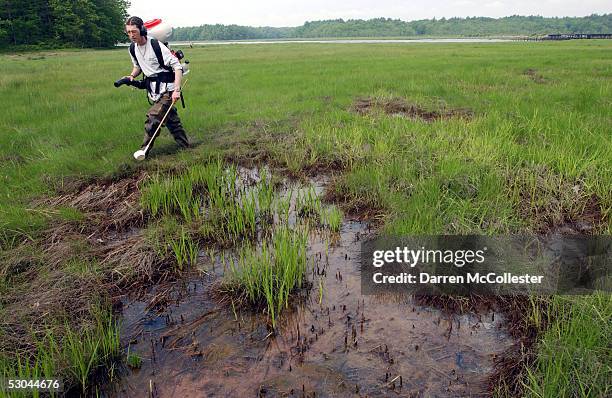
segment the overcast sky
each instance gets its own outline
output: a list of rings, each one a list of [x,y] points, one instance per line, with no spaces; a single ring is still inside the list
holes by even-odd
[[[512,15],[573,16],[582,16],[594,14],[612,13],[612,0],[420,0],[404,1],[382,0],[300,0],[232,0],[228,1],[168,0],[131,0],[132,4],[128,11],[132,15],[140,16],[145,20],[160,18],[165,20],[175,27],[208,24],[232,24],[256,26],[300,26],[306,21],[330,19],[366,19],[382,17],[408,21],[421,19],[475,16],[500,17]]]

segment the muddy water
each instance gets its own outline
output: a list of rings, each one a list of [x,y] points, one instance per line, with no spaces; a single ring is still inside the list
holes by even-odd
[[[368,233],[367,224],[346,220],[339,234],[334,236],[319,230],[310,234],[309,259],[312,269],[308,276],[313,285],[309,292],[304,292],[292,308],[284,312],[276,336],[269,332],[265,316],[236,308],[229,303],[219,303],[209,294],[224,271],[218,254],[213,261],[203,252],[198,267],[201,271],[170,285],[158,286],[143,300],[126,301],[124,307],[123,335],[132,352],[142,356],[142,367],[128,372],[110,395],[118,397],[139,396],[171,397],[180,396],[267,396],[318,397],[333,396],[487,396],[485,381],[492,369],[493,359],[511,345],[512,341],[501,329],[502,317],[494,313],[448,317],[433,309],[416,305],[408,298],[364,296],[360,295],[359,251],[361,242]]]

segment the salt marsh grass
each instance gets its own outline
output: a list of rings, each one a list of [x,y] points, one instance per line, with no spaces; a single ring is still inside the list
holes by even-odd
[[[306,256],[307,232],[304,228],[293,230],[283,227],[275,230],[269,241],[264,241],[260,247],[245,246],[240,250],[236,259],[230,259],[230,275],[227,282],[227,289],[235,292],[244,294],[251,303],[257,305],[264,303],[271,320],[273,327],[283,308],[288,307],[290,294],[304,285],[307,261]]]
[[[394,215],[386,227],[397,232],[432,233],[444,230],[451,232],[512,232],[529,226],[529,222],[518,216],[519,197],[509,195],[508,180],[541,164],[552,175],[574,185],[580,182],[583,195],[596,194],[606,215],[610,213],[610,130],[607,117],[610,92],[607,42],[572,42],[556,43],[450,44],[306,45],[203,47],[189,50],[192,63],[206,65],[207,74],[192,74],[188,91],[204,93],[192,96],[182,118],[192,135],[214,146],[201,149],[207,155],[221,150],[235,157],[245,153],[246,143],[256,141],[258,148],[295,172],[314,167],[347,168],[338,184],[355,207],[378,206]],[[60,189],[72,178],[107,175],[137,168],[130,156],[139,143],[143,122],[135,115],[147,106],[133,90],[113,89],[110,83],[130,65],[125,49],[114,51],[64,51],[35,60],[5,54],[0,60],[5,72],[0,84],[0,92],[17,94],[0,117],[2,131],[0,149],[4,172],[0,205],[3,246],[14,246],[14,236],[23,239],[53,221],[43,213],[29,210],[28,199]],[[379,113],[360,115],[348,111],[355,98],[368,96],[382,100],[403,97],[428,109],[470,108],[475,114],[471,120],[453,118],[429,122]],[[473,195],[453,197],[444,187],[450,180],[472,175]],[[173,197],[157,194],[160,200],[149,202],[152,213],[172,208]],[[545,83],[534,82],[525,71],[531,68],[547,78]],[[165,162],[153,149],[151,165],[156,168]],[[171,139],[162,133],[155,148],[171,145]],[[180,162],[188,162],[199,155],[187,152],[178,156]],[[70,65],[91,65],[84,75]]]
[[[257,197],[258,211],[262,214],[267,215],[271,215],[273,200],[274,202],[274,189],[269,177],[267,173],[263,173],[260,181],[258,182],[256,191],[257,193]]]
[[[322,207],[319,211],[320,216],[321,224],[328,228],[333,232],[338,232],[340,229],[343,217],[342,212],[337,206],[333,205],[328,207]]]
[[[183,222],[194,224],[202,239],[210,239],[218,242],[227,243],[246,237],[253,237],[256,232],[258,218],[270,214],[273,198],[273,189],[264,177],[256,187],[249,189],[238,186],[239,178],[236,167],[230,166],[226,168],[218,161],[190,167],[183,173],[169,177],[155,176],[143,186],[142,205],[154,216],[178,216]]]
[[[119,358],[121,350],[119,335],[119,326],[108,310],[104,310],[96,307],[92,311],[94,315],[94,323],[77,332],[68,325],[64,325],[64,333],[60,335],[50,328],[38,342],[34,356],[17,354],[13,359],[0,355],[0,377],[17,377],[25,379],[56,379],[63,376],[63,380],[66,390],[77,389],[84,396],[91,386],[90,379],[93,372],[99,373],[100,368],[111,368],[114,361]],[[31,392],[22,394],[27,397]],[[34,395],[39,396],[35,391]]]
[[[137,354],[131,353],[130,351],[130,347],[128,344],[128,349],[126,355],[126,363],[130,368],[135,369],[139,369],[142,365],[142,358]]]
[[[343,216],[342,211],[335,205],[326,206],[322,204],[320,196],[316,192],[314,187],[310,187],[307,189],[298,190],[295,202],[295,212],[299,217],[312,219],[321,226],[329,229],[333,232],[339,232]],[[284,207],[281,211],[285,211]]]
[[[90,375],[96,367],[102,364],[108,364],[119,356],[120,352],[120,344],[118,327],[110,315],[103,318],[96,319],[98,323],[93,330],[87,330],[83,333],[77,333],[68,327],[66,328],[67,332],[63,345],[63,357],[67,360],[69,372],[80,385],[84,394],[88,387],[88,379]]]
[[[184,228],[181,228],[180,234],[177,238],[173,239],[170,243],[171,248],[177,263],[178,268],[181,272],[186,267],[195,265],[198,255],[198,248],[197,243],[194,242]]]
[[[295,206],[297,214],[302,217],[306,217],[317,216],[320,212],[322,207],[320,198],[316,193],[313,187],[311,187],[308,189],[303,191],[299,191],[296,197],[296,201]]]
[[[526,391],[528,397],[559,397],[563,396],[596,397],[609,396],[611,392],[609,383],[612,373],[610,366],[610,348],[608,344],[612,338],[612,297],[607,293],[599,293],[591,296],[581,297],[552,297],[546,308],[547,316],[554,320],[542,336],[537,345],[538,355],[533,369],[527,370]],[[537,322],[539,317],[532,321]]]
[[[290,190],[286,195],[279,197],[278,196],[274,202],[275,210],[279,222],[288,225],[290,217],[290,214],[292,206],[292,199],[294,194],[294,190]]]

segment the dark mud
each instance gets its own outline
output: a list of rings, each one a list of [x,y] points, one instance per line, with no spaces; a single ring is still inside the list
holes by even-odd
[[[458,118],[469,120],[473,118],[474,114],[471,110],[463,108],[434,110],[428,110],[423,108],[400,97],[389,99],[385,99],[366,97],[368,98],[359,98],[354,101],[350,109],[352,111],[361,114],[367,114],[379,109],[386,114],[431,122],[443,119]]]
[[[364,296],[360,294],[359,252],[361,241],[369,235],[368,224],[356,221],[345,221],[338,235],[318,230],[312,231],[309,241],[309,260],[312,268],[308,276],[313,288],[301,292],[293,305],[283,313],[276,331],[270,329],[268,319],[227,299],[220,303],[215,291],[224,272],[222,259],[232,255],[231,251],[217,252],[212,259],[209,252],[201,252],[196,271],[182,280],[157,286],[145,296],[138,299],[123,298],[123,343],[143,359],[141,368],[132,370],[107,395],[119,397],[138,396],[296,396],[486,396],[490,394],[488,380],[494,369],[495,359],[515,342],[503,329],[504,316],[486,309],[475,315],[466,314],[450,315],[436,309],[418,304],[410,298]],[[323,189],[319,182],[317,194]],[[292,222],[298,222],[294,213]]]

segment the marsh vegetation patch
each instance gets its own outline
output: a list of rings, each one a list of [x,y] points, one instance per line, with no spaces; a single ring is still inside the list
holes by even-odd
[[[368,97],[356,98],[349,110],[363,115],[378,111],[382,112],[389,115],[402,117],[429,122],[445,119],[458,118],[469,120],[473,118],[474,114],[472,110],[465,108],[444,108],[436,110],[427,109],[402,97],[384,98]]]
[[[144,213],[139,205],[140,190],[139,185],[149,177],[145,171],[135,175],[115,181],[102,181],[81,185],[76,191],[51,198],[40,200],[36,204],[55,208],[66,207],[74,209],[81,213],[83,217],[81,224],[88,230],[104,233],[112,230],[117,231],[124,231],[132,227],[142,226],[146,222]]]
[[[608,216],[599,197],[585,186],[583,181],[576,179],[572,180],[557,174],[543,166],[537,166],[532,169],[514,171],[508,178],[508,184],[518,208],[518,213],[522,219],[529,223],[531,230],[541,233],[582,234],[590,235],[602,230],[608,222]]]
[[[524,70],[523,75],[528,77],[534,82],[540,84],[544,84],[548,82],[548,79],[541,75],[537,70],[532,68],[527,68],[529,69]]]

